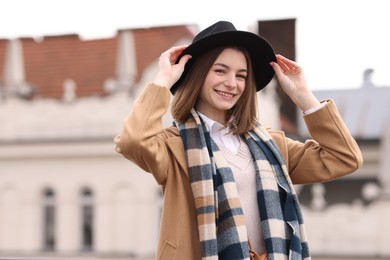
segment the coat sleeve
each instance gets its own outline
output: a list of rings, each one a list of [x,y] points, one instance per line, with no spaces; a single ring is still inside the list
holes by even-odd
[[[159,184],[163,183],[167,175],[168,159],[169,154],[163,137],[164,133],[164,128],[162,118],[167,111],[170,99],[170,93],[167,88],[153,84],[148,84],[144,90],[134,103],[131,111],[128,116],[124,119],[122,128],[119,134],[114,139],[116,145],[115,150],[147,172],[153,173],[156,180]]]
[[[345,125],[333,101],[328,99],[327,104],[319,110],[310,114],[304,116],[305,123],[312,138],[303,143],[286,138],[286,142],[290,175],[293,183],[297,184],[321,182],[337,178],[356,171],[363,164],[362,154],[356,142]]]

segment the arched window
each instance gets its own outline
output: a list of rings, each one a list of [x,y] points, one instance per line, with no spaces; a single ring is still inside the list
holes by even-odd
[[[93,249],[94,237],[94,204],[93,193],[90,188],[85,188],[81,190],[81,226],[81,232],[82,250],[85,251],[90,251]]]
[[[54,251],[55,249],[56,244],[55,223],[56,212],[55,203],[55,192],[50,188],[46,188],[43,192],[42,196],[43,204],[43,249],[46,251]]]

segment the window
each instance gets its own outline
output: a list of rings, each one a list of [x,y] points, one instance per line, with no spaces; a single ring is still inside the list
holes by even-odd
[[[56,242],[55,237],[56,239],[55,228],[55,217],[56,213],[55,202],[55,195],[54,191],[50,188],[44,189],[42,201],[43,199],[43,249],[46,251],[54,251],[55,249]]]
[[[93,226],[94,220],[93,194],[92,191],[88,188],[84,188],[81,192],[81,229],[82,239],[81,237],[82,245],[82,250],[85,251],[90,251],[93,249],[94,235],[94,224]]]

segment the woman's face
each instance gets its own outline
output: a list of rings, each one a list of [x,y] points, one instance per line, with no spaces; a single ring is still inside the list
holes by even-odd
[[[228,48],[223,50],[210,69],[207,75],[196,104],[197,110],[212,119],[222,124],[226,125],[228,118],[228,112],[237,102],[241,96],[245,88],[247,74],[248,72],[246,59],[243,53],[238,50],[232,48]]]

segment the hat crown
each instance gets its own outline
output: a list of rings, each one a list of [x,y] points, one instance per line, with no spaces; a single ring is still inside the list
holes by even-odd
[[[237,31],[237,30],[234,25],[230,22],[226,21],[219,21],[203,30],[199,34],[195,36],[192,42],[193,43],[194,43],[203,38],[208,37],[212,35],[217,34],[222,32]]]
[[[225,21],[218,21],[200,32],[195,36],[192,42],[179,56],[176,61],[176,65],[185,54],[190,54],[192,58],[186,63],[185,68],[180,78],[170,89],[173,95],[179,86],[181,86],[183,80],[191,69],[195,61],[204,53],[214,48],[221,46],[239,46],[248,52],[251,60],[256,86],[256,90],[258,91],[265,87],[269,83],[275,73],[270,65],[270,61],[277,61],[273,50],[270,44],[265,39],[258,35],[251,32],[237,30],[231,22]]]

